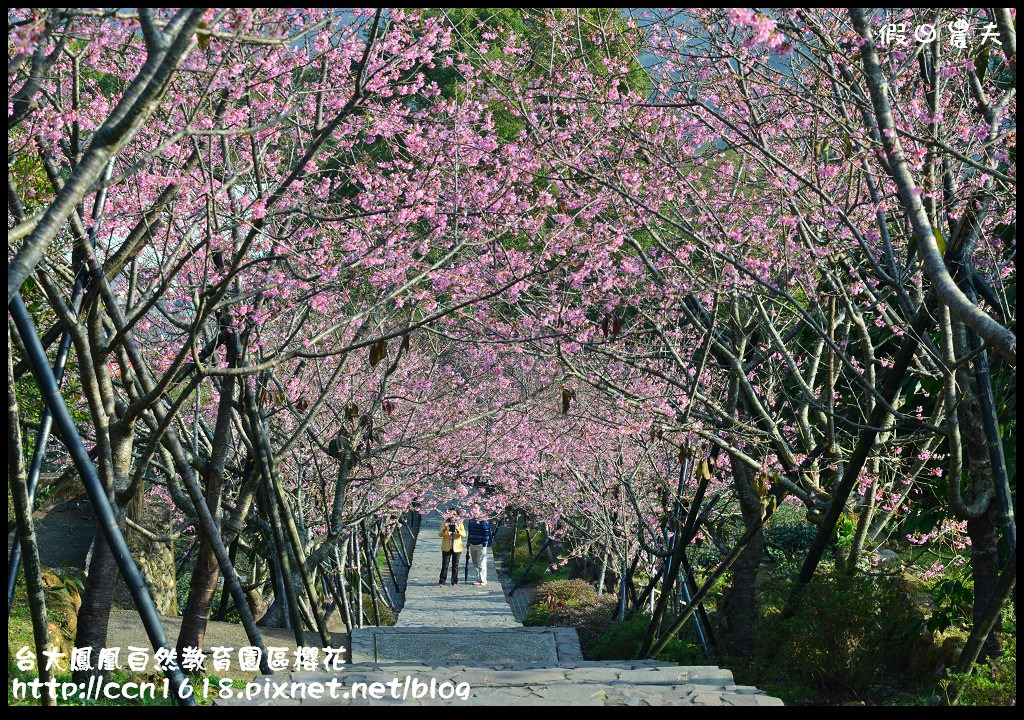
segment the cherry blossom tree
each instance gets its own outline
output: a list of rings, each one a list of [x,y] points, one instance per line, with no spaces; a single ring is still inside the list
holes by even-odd
[[[1015,379],[1015,31],[1012,10],[756,10],[733,8],[646,11],[218,9],[149,10],[21,9],[9,10],[9,304],[25,297],[53,357],[70,352],[68,398],[121,526],[149,537],[194,536],[195,559],[177,648],[201,644],[222,574],[252,643],[260,645],[258,622],[328,635],[325,616],[336,607],[358,624],[364,584],[376,604],[384,600],[372,569],[355,578],[345,568],[371,558],[411,511],[480,498],[491,515],[516,512],[544,530],[561,564],[573,560],[618,584],[633,610],[658,597],[642,652],[657,655],[728,570],[732,579],[718,606],[729,627],[726,650],[740,657],[753,647],[765,525],[783,504],[815,526],[788,610],[813,600],[812,580],[828,548],[842,573],[872,572],[876,551],[896,532],[915,542],[969,544],[975,595],[973,653],[997,650],[991,621],[1005,602],[1017,537],[1004,444]],[[76,644],[103,646],[118,567],[102,534],[93,549]],[[942,36],[901,42],[891,25],[987,28],[958,48]],[[714,547],[720,562],[697,581],[686,552],[695,543]],[[146,528],[141,510],[148,501],[174,505],[173,528]],[[12,333],[9,380],[19,382],[29,368],[25,347]],[[240,546],[254,557],[247,597],[234,566]],[[25,511],[32,498],[16,462],[10,476]]]

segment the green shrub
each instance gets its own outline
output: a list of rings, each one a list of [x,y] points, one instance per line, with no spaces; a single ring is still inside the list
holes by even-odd
[[[570,570],[566,567],[552,572],[546,562],[539,561],[526,573],[526,567],[518,567],[511,575],[514,582],[518,582],[522,586],[533,586],[540,582],[555,579],[569,579],[570,575]]]
[[[494,543],[494,556],[504,558],[507,567],[513,567],[510,576],[512,580],[522,586],[532,586],[546,580],[555,579],[569,579],[571,569],[562,566],[553,572],[549,569],[551,562],[545,557],[535,558],[543,543],[541,533],[531,532],[533,551],[531,554],[525,530],[520,528],[516,534],[514,546],[511,531],[496,533]]]
[[[758,627],[758,647],[752,665],[765,671],[761,678],[782,680],[812,689],[829,698],[870,696],[882,679],[891,674],[903,674],[906,670],[916,641],[924,625],[924,619],[914,606],[905,583],[900,578],[878,578],[862,575],[849,576],[831,574],[819,575],[805,591],[793,617],[783,620],[779,609],[788,593],[789,582],[765,583],[762,593],[769,606]]]
[[[551,626],[554,624],[550,621],[551,611],[546,603],[540,602],[530,605],[523,623],[526,626],[534,626],[538,627]]]
[[[590,660],[595,658],[595,647],[600,638],[609,631],[613,623],[617,605],[616,595],[608,594],[600,596],[595,595],[593,599],[575,606],[557,608],[550,613],[549,620],[551,625],[563,627],[574,627],[577,631],[583,658]]]
[[[712,543],[708,542],[703,542],[693,545],[687,549],[687,556],[692,568],[699,573],[701,571],[709,571],[717,567],[722,561],[724,557]]]
[[[817,527],[804,523],[781,523],[764,531],[765,539],[785,552],[790,555],[807,550],[813,541],[817,533]]]
[[[596,643],[611,628],[617,604],[617,597],[613,594],[598,595],[592,586],[583,579],[566,579],[546,582],[537,587],[534,604],[528,612],[524,625],[537,626],[575,627],[577,631],[583,656],[592,660]]]
[[[379,597],[378,601],[380,610],[380,625],[385,626],[392,626],[396,624],[397,620],[396,614],[391,610],[383,599]],[[367,592],[363,592],[363,609],[367,617],[370,624],[376,625],[376,620],[372,596]]]
[[[534,604],[529,608],[524,624],[530,626],[550,626],[559,624],[551,620],[552,612],[561,605],[569,607],[577,607],[594,601],[598,596],[593,587],[583,579],[565,579],[563,580],[554,580],[543,583],[536,588]]]
[[[998,658],[993,658],[986,662],[973,664],[971,674],[962,674],[950,673],[948,680],[944,680],[941,685],[947,696],[952,695],[954,687],[957,693],[956,704],[962,706],[1010,706],[1016,704],[1016,653],[1015,622],[1011,622],[1009,628],[1004,627],[1002,652]]]
[[[941,632],[954,625],[970,625],[973,611],[973,579],[965,568],[953,568],[929,585],[928,590],[934,606],[928,621],[928,629]]]
[[[551,580],[540,585],[535,592],[539,603],[549,595],[557,601],[562,601],[568,606],[576,606],[590,602],[597,597],[597,593],[591,584],[582,579],[566,579],[562,580]]]
[[[607,632],[594,643],[593,660],[624,660],[637,659],[652,618],[649,614],[641,613],[633,616],[620,623],[613,623]],[[696,641],[692,618],[670,642],[654,659],[686,665],[700,664],[706,661]]]

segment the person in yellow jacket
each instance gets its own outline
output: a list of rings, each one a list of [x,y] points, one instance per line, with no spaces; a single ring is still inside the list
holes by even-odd
[[[463,549],[463,540],[467,535],[465,527],[459,516],[458,508],[450,508],[443,519],[439,535],[442,539],[442,566],[438,585],[443,587],[450,563],[451,567],[451,585],[458,585],[458,572],[460,555]]]

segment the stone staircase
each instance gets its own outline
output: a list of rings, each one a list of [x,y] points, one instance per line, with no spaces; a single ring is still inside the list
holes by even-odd
[[[218,705],[323,706],[354,705],[491,705],[510,706],[551,705],[634,705],[761,706],[782,705],[781,701],[751,686],[737,685],[730,671],[714,666],[683,666],[657,661],[583,661],[576,629],[553,627],[523,627],[514,617],[492,564],[488,586],[467,586],[461,573],[458,586],[437,586],[440,554],[439,517],[424,517],[405,591],[405,601],[397,626],[354,629],[351,633],[351,663],[337,672],[290,672],[256,680],[285,690],[216,701]],[[330,692],[308,692],[312,686],[334,686]]]
[[[783,702],[753,687],[735,684],[731,672],[714,666],[682,666],[654,661],[581,661],[563,665],[536,663],[499,664],[483,666],[447,665],[440,667],[415,663],[373,663],[355,664],[338,673],[292,673],[275,676],[274,682],[292,684],[329,683],[333,678],[342,684],[338,698],[242,699],[218,702],[223,705],[369,706],[376,705],[446,706],[479,705],[524,706],[542,705],[697,706],[781,706]],[[432,680],[438,689],[447,684],[448,698],[428,692]],[[366,693],[377,682],[380,694],[374,698]],[[417,684],[422,697],[415,697]]]

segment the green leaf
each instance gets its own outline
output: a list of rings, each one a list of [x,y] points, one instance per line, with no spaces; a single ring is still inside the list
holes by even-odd
[[[909,266],[913,259],[917,251],[917,238],[912,236],[908,242],[907,257],[907,265]]]
[[[211,37],[209,30],[209,27],[205,21],[200,21],[197,25],[196,36],[198,45],[201,50],[205,52],[209,45]]]
[[[975,57],[973,61],[975,66],[975,72],[980,82],[984,83],[985,78],[989,64],[990,56],[990,50],[991,44],[989,43],[984,45]]]
[[[903,523],[903,530],[909,533],[918,532],[925,535],[939,525],[945,515],[938,507],[924,510],[912,510]]]
[[[946,248],[946,241],[943,234],[939,228],[933,228],[933,232],[934,236],[940,255],[944,256]]]

